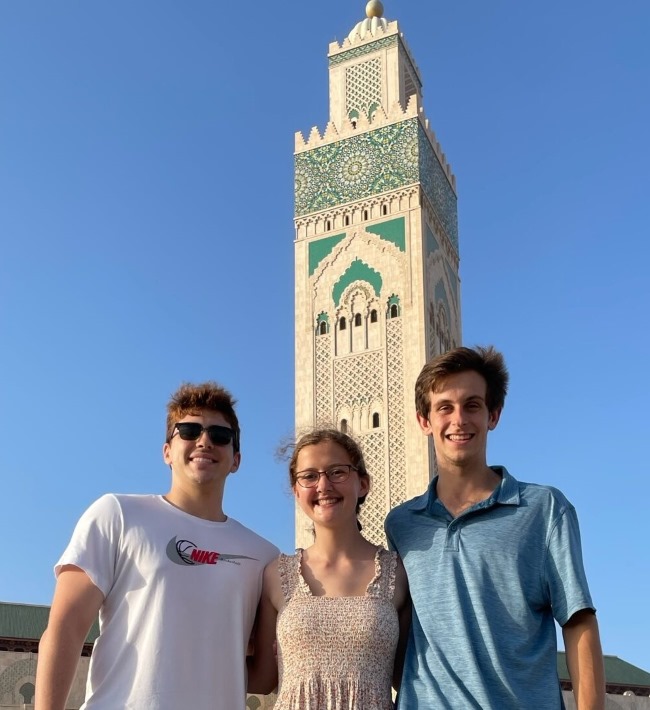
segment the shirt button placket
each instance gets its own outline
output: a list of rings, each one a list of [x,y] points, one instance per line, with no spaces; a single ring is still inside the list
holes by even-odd
[[[446,536],[446,549],[451,550],[457,551],[459,547],[459,541],[460,529],[459,522],[455,519],[449,523],[447,527]]]

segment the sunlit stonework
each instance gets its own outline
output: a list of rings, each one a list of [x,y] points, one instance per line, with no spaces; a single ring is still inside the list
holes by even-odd
[[[458,240],[455,178],[422,110],[421,76],[396,22],[386,21],[380,2],[370,0],[366,18],[357,23],[343,43],[329,44],[330,121],[321,129],[313,128],[308,135],[296,134],[295,150],[296,372],[296,424],[298,431],[316,424],[332,424],[353,434],[362,444],[373,484],[362,513],[363,532],[374,542],[384,542],[383,521],[389,508],[424,490],[435,468],[432,451],[416,425],[413,401],[414,381],[427,358],[460,342],[460,284],[458,276]],[[298,547],[311,544],[310,522],[296,510],[296,540]]]

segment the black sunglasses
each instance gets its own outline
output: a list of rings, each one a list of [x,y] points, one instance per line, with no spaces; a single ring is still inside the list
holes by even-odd
[[[172,434],[172,438],[177,432],[182,440],[197,440],[205,430],[210,440],[215,446],[224,446],[228,444],[232,441],[235,453],[238,451],[238,440],[237,433],[231,428],[220,425],[211,425],[204,427],[200,422],[180,422],[175,424],[174,430]]]

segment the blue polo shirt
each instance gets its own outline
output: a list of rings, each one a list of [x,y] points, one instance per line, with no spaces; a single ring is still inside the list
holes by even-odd
[[[406,568],[413,605],[413,618],[397,708],[401,710],[474,709],[481,710],[556,710],[564,707],[556,667],[557,644],[554,619],[563,626],[576,611],[593,607],[583,567],[579,528],[575,510],[558,489],[517,481],[502,467],[491,467],[503,478],[490,497],[453,517],[437,498],[435,477],[426,493],[391,510],[386,520],[386,532],[390,546],[398,552]]]

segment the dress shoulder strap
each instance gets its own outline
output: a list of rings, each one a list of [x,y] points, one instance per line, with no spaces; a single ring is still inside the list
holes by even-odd
[[[381,548],[377,550],[375,561],[375,576],[368,589],[368,595],[389,599],[392,600],[394,596],[397,564],[398,556],[396,552]]]
[[[286,602],[292,597],[299,582],[300,568],[302,553],[302,549],[298,549],[294,555],[288,555],[281,553],[278,559],[278,569],[283,595]]]

